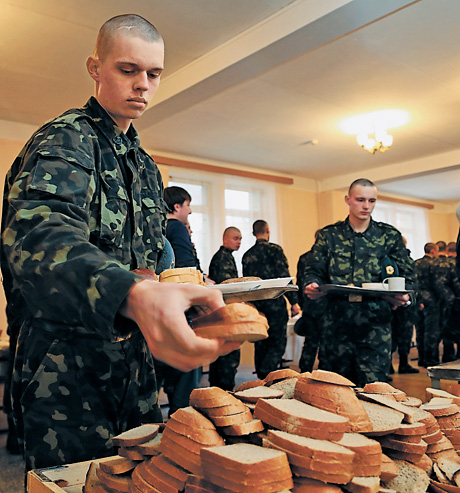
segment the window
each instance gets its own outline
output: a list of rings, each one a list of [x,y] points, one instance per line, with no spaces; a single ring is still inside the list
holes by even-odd
[[[252,234],[252,223],[258,219],[264,219],[269,223],[271,232],[271,240],[276,242],[276,232],[277,228],[275,198],[275,189],[272,185],[223,175],[203,174],[196,172],[177,170],[173,168],[170,172],[170,178],[168,186],[179,186],[187,190],[192,198],[191,204],[192,214],[188,217],[192,232],[192,241],[195,245],[202,269],[206,274],[212,257],[222,244],[222,234],[226,227],[234,226],[241,230],[243,238],[240,249],[234,255],[239,274],[242,275],[241,259],[243,254],[254,244],[255,240]]]
[[[424,253],[424,245],[428,242],[427,227],[427,220],[425,210],[420,207],[390,202],[382,200],[378,200],[372,215],[374,220],[388,223],[396,227],[407,241],[407,247],[411,252],[411,256],[414,260],[423,257]]]

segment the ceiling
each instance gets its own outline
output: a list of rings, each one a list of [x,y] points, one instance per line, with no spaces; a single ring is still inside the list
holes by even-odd
[[[319,191],[345,188],[354,178],[365,177],[374,180],[385,193],[455,204],[460,201],[460,0],[449,0],[133,0],[105,0],[0,0],[0,90],[0,137],[8,138],[7,128],[22,140],[27,138],[35,126],[73,106],[82,106],[94,89],[83,63],[92,51],[99,26],[110,17],[128,11],[138,13],[153,22],[166,40],[165,73],[153,104],[136,123],[144,147],[157,155],[202,162],[248,167],[255,171],[290,175]],[[354,136],[344,134],[338,124],[348,116],[389,108],[408,110],[410,123],[390,131],[395,141],[388,153],[371,155],[359,147]],[[318,145],[307,143],[317,138]]]

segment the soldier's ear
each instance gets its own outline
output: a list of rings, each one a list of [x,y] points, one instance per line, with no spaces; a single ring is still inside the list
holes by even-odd
[[[350,198],[347,194],[344,198],[346,204],[349,205],[350,201]]]
[[[87,70],[89,74],[95,81],[99,81],[99,74],[100,60],[97,58],[93,56],[89,56],[86,62],[86,64]]]

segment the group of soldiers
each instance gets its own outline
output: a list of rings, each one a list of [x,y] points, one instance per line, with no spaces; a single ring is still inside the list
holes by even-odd
[[[418,353],[419,357],[419,366],[425,367],[440,364],[440,345],[442,341],[442,362],[447,362],[460,358],[460,334],[456,324],[458,308],[457,304],[460,297],[460,283],[456,267],[456,243],[452,242],[447,244],[443,240],[436,243],[427,243],[424,247],[425,255],[416,261],[416,270],[418,282],[417,299],[417,308],[415,321]]]

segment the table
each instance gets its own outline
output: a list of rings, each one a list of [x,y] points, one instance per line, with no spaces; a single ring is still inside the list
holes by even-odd
[[[431,367],[428,367],[427,372],[428,375],[431,379],[431,384],[432,388],[441,389],[440,380],[452,380],[460,382],[460,360],[456,360],[451,362],[450,362]]]

